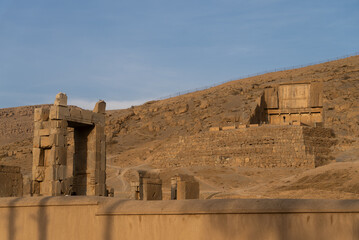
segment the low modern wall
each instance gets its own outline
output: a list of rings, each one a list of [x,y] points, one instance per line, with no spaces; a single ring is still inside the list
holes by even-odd
[[[247,199],[229,200],[202,200],[150,201],[120,200],[115,198],[95,197],[35,197],[31,198],[0,198],[0,239],[9,240],[40,239],[38,240],[76,239],[80,240],[101,239],[109,240],[114,239],[144,239],[148,240],[173,239],[252,239],[279,239],[283,240],[292,239],[359,239],[359,200],[272,200],[268,199],[256,200]]]

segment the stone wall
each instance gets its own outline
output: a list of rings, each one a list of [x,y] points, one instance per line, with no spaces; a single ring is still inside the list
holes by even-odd
[[[210,131],[187,137],[180,138],[178,142],[174,144],[166,144],[155,150],[152,154],[154,163],[163,167],[191,165],[227,165],[246,167],[302,167],[311,168],[325,164],[332,160],[331,154],[331,146],[336,143],[332,130],[325,128],[318,128],[290,125],[269,125],[255,126],[255,125],[248,128],[241,128],[217,131]],[[180,161],[183,159],[188,159],[188,161]]]
[[[20,172],[20,167],[8,166],[6,166],[0,165],[0,197],[17,197],[22,196],[23,186],[23,180],[22,175]]]
[[[359,200],[338,200],[250,199],[216,200],[141,201],[131,200],[121,200],[113,198],[83,196],[79,197],[64,197],[0,198],[0,239],[16,240],[31,239],[38,239],[65,240],[72,239],[83,240],[109,240],[120,239],[127,240],[140,239],[153,240],[172,239],[201,240],[236,239],[251,240],[255,239],[278,240],[289,239],[293,240],[306,239],[343,239],[350,240],[358,239],[359,231]]]

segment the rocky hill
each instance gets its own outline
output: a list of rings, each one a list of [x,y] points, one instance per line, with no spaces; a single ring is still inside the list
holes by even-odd
[[[237,169],[223,164],[219,166],[204,166],[191,164],[192,160],[188,157],[180,160],[173,167],[163,168],[164,164],[157,164],[153,156],[161,155],[161,151],[172,151],[163,147],[166,144],[179,142],[181,138],[207,131],[213,126],[223,126],[248,123],[262,93],[265,88],[276,84],[293,81],[323,81],[324,90],[323,97],[325,126],[333,129],[338,141],[334,151],[338,163],[345,162],[345,166],[358,167],[347,163],[359,160],[359,55],[339,60],[297,69],[266,74],[249,78],[232,81],[212,88],[159,101],[151,101],[139,106],[132,107],[128,109],[107,111],[107,133],[108,185],[115,187],[116,192],[126,195],[129,189],[128,181],[136,178],[136,169],[147,169],[160,168],[163,180],[168,182],[170,175],[179,172],[188,173],[195,176],[201,183],[201,189],[209,195],[215,193],[219,196],[239,196],[235,193],[239,188],[246,188],[260,185],[259,192],[272,185],[271,191],[276,192],[278,196],[291,197],[293,192],[281,196],[288,188],[269,183],[265,184],[268,179],[276,179],[276,183],[287,177],[298,174],[298,184],[306,184],[311,181],[319,181],[314,177],[302,181],[300,176],[307,170],[299,169]],[[31,171],[31,143],[33,110],[35,106],[0,109],[0,164],[21,166],[24,174],[28,176]],[[334,167],[334,174],[329,174],[327,180],[334,183],[337,165],[329,164]],[[328,193],[326,188],[324,195],[314,195],[317,191],[309,192],[309,197],[325,197]],[[358,191],[350,190],[348,195],[337,195],[350,197]],[[265,197],[260,193],[256,192],[249,196]],[[299,187],[294,187],[299,191],[304,191]],[[318,172],[311,170],[314,175]],[[164,189],[169,189],[167,184]]]

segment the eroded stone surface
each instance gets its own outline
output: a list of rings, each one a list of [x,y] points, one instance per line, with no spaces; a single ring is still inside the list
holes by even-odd
[[[97,103],[94,112],[78,108],[69,108],[67,105],[67,96],[63,93],[59,93],[56,97],[54,105],[49,108],[41,108],[35,109],[34,118],[33,159],[33,166],[32,170],[33,182],[33,194],[44,195],[92,195],[103,196],[107,195],[106,188],[106,157],[105,116],[104,114],[106,103],[103,101]],[[68,128],[72,129],[72,137],[74,142],[71,166],[69,166],[67,161],[68,155]],[[68,166],[72,168],[72,174],[67,171]]]

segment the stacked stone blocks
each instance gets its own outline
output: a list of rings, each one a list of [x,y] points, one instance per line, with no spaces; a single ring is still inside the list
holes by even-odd
[[[334,159],[331,154],[332,150],[332,146],[336,144],[336,140],[332,130],[327,128],[319,127],[310,127],[295,125],[268,125],[253,126],[228,130],[220,130],[204,132],[192,136],[180,137],[178,142],[172,143],[168,143],[162,146],[153,153],[154,165],[158,167],[202,166],[212,165],[219,166],[259,167],[263,168],[280,167],[295,167],[312,168],[326,164]],[[190,161],[183,161],[183,159],[190,159]]]
[[[39,108],[35,109],[34,118],[33,161],[33,193],[41,195],[66,195],[70,194],[83,195],[106,195],[106,188],[105,184],[106,178],[106,156],[105,135],[104,131],[105,125],[105,101],[99,101],[96,105],[94,111],[85,110],[80,108],[67,106],[67,96],[60,92],[56,97],[54,105],[49,108]],[[66,176],[67,160],[67,127],[74,128],[75,151],[74,156],[73,176]]]

